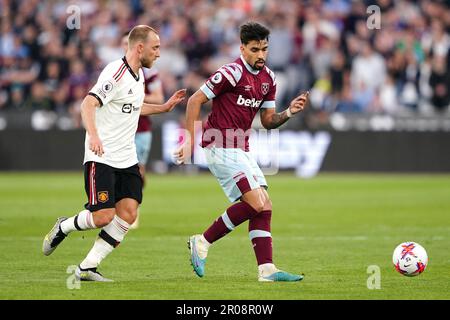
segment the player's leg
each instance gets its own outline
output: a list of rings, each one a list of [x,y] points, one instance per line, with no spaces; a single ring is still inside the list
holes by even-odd
[[[277,269],[273,262],[271,225],[272,209],[272,203],[266,190],[262,187],[260,189],[264,199],[264,205],[260,213],[249,220],[249,235],[255,254],[258,266],[258,281],[299,281],[303,279],[303,275],[296,275]]]
[[[135,221],[137,214],[137,209],[139,204],[137,200],[130,198],[124,198],[116,203],[116,214],[112,220],[111,223],[104,227],[103,229],[108,236],[106,240],[112,248],[116,248],[123,240],[125,236],[128,232],[132,223]]]
[[[246,157],[242,155],[243,151],[239,149],[217,149],[213,150],[205,150],[210,170],[217,178],[228,198],[232,202],[242,198],[242,201],[235,203],[225,210],[202,234],[191,236],[188,243],[191,251],[191,262],[197,275],[201,277],[204,275],[204,269],[207,255],[210,245],[220,239],[233,230],[240,224],[256,215],[263,208],[264,200],[259,190],[259,186],[251,172],[250,167],[247,162]],[[215,161],[218,159],[212,159],[212,153],[218,153],[223,161]]]
[[[258,213],[251,205],[244,201],[240,201],[232,205],[220,216],[201,234],[191,236],[188,243],[189,248],[191,251],[191,262],[197,275],[201,277],[204,275],[204,268],[209,248],[212,244],[232,231],[238,226]]]
[[[268,185],[263,173],[254,158],[253,158],[248,154],[246,154],[254,176],[260,186],[260,197],[259,202],[262,199],[263,204],[261,209],[258,214],[249,220],[249,235],[255,254],[258,266],[258,281],[298,281],[304,278],[303,276],[295,275],[279,270],[275,266],[273,262],[272,249],[271,219],[272,215],[272,203],[267,191]]]
[[[260,187],[260,192],[263,198],[263,207],[258,215],[249,220],[249,224],[248,229],[249,233],[249,237],[252,243],[258,265],[259,273],[261,273],[261,269],[266,269],[273,265],[272,256],[272,245],[271,226],[272,204],[265,189]]]
[[[111,237],[107,228],[112,222],[116,214],[115,204],[116,202],[116,193],[115,186],[117,182],[116,173],[116,169],[106,165],[98,163],[87,163],[86,167],[88,168],[85,181],[85,187],[89,201],[85,206],[87,210],[92,211],[93,222],[95,226],[101,229],[91,249],[83,261],[79,265],[75,272],[76,279],[83,281],[111,281],[100,274],[97,270],[97,268],[101,261],[112,252],[113,247],[109,244]],[[69,223],[67,227],[72,227]]]
[[[104,226],[96,239],[92,248],[84,260],[80,264],[76,272],[79,276],[80,280],[101,281],[106,281],[109,279],[99,279],[97,269],[101,262],[122,242],[130,227],[130,225],[136,218],[138,202],[133,199],[125,198],[116,203],[115,214],[108,224]]]
[[[100,228],[106,225],[111,221],[115,214],[114,205],[114,176],[112,168],[104,164],[92,162],[89,162],[84,165],[85,189],[88,198],[88,202],[84,205],[86,209],[73,216],[68,218],[64,217],[59,217],[50,232],[45,236],[43,244],[43,251],[44,255],[50,255],[56,248],[66,237],[70,233],[74,231],[82,231],[92,229]]]
[[[143,183],[143,187],[145,187],[146,181],[146,167],[151,149],[152,137],[152,132],[138,132],[135,137],[136,149],[137,153],[138,161],[139,172],[142,178]],[[137,215],[133,224],[131,224],[130,229],[137,229],[139,225],[139,207],[138,209]]]
[[[117,218],[122,219],[121,224],[128,227],[136,221],[138,208],[142,201],[143,181],[140,174],[138,165],[133,165],[135,166],[118,171],[117,175],[117,179],[115,192],[116,196],[116,212]]]
[[[239,225],[257,215],[263,209],[263,200],[261,192],[258,188],[253,190],[245,191],[240,201],[228,207],[224,213],[216,219],[213,223],[203,234],[204,238],[211,244],[215,242],[233,230]]]
[[[212,151],[218,153],[214,163],[211,159],[210,151],[206,152],[210,170],[217,178],[229,200],[233,202],[240,199],[241,201],[233,204],[219,217],[213,223],[202,235],[210,245],[230,232],[236,227],[242,223],[254,217],[264,209],[265,203],[265,196],[256,175],[254,173],[250,159],[246,153],[239,149],[217,149]]]
[[[116,204],[116,215],[124,222],[130,225],[134,222],[137,216],[137,212],[139,204],[135,199],[129,198],[125,198],[121,200]]]
[[[145,187],[146,180],[145,179],[146,167],[148,160],[151,148],[152,136],[152,132],[138,132],[135,137],[136,151],[137,152],[139,172],[143,180],[143,187]]]
[[[101,209],[92,213],[94,221],[98,228],[102,228],[91,249],[83,261],[79,265],[75,271],[76,280],[87,281],[110,282],[111,280],[104,277],[96,270],[101,261],[112,252],[113,248],[109,243],[110,236],[106,229],[112,222],[116,214],[116,210],[113,208],[108,208],[104,209]]]
[[[99,280],[97,269],[100,263],[122,242],[130,227],[136,218],[138,205],[142,200],[142,182],[137,165],[126,169],[115,169],[115,186],[114,190],[115,200],[115,206],[114,210],[115,214],[107,225],[103,227],[91,250],[86,257],[80,264],[79,268],[80,280],[103,281],[108,281],[108,279]]]

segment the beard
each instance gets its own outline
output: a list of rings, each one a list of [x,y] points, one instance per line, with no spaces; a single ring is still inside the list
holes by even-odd
[[[261,70],[263,69],[265,65],[265,61],[263,60],[260,60],[256,61],[252,67],[253,69],[257,70]],[[262,63],[259,67],[258,63]]]
[[[151,68],[152,64],[153,66],[153,61],[149,60],[150,59],[143,58],[141,61],[141,65],[146,68]]]

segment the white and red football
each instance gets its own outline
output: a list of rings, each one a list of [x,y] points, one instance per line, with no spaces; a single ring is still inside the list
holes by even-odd
[[[428,262],[428,256],[425,249],[417,243],[413,242],[405,242],[398,245],[395,249],[393,255],[393,263],[397,271],[401,274],[407,276],[416,276],[420,274],[424,271],[427,266]]]

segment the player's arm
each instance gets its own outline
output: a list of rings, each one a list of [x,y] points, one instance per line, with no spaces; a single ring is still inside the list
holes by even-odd
[[[300,112],[305,108],[307,100],[309,94],[309,90],[308,92],[302,94],[293,99],[287,109],[279,113],[275,113],[275,108],[267,108],[261,109],[260,116],[262,125],[267,129],[274,129],[279,127],[289,120],[291,117]]]
[[[186,111],[186,138],[182,145],[174,152],[174,155],[178,164],[189,163],[195,142],[195,122],[199,119],[201,107],[206,102],[215,98],[219,95],[224,93],[234,88],[239,81],[242,74],[240,67],[232,64],[229,64],[220,68],[211,76],[206,81],[188,100]]]
[[[98,135],[97,129],[95,123],[96,108],[101,106],[100,102],[98,98],[92,95],[87,95],[84,99],[81,105],[81,115],[84,126],[89,136],[89,149],[97,155],[102,156],[104,152],[102,143]]]
[[[186,139],[182,145],[174,152],[174,156],[177,160],[177,163],[180,164],[186,163],[187,160],[190,159],[194,146],[195,132],[195,121],[199,120],[200,114],[201,106],[209,100],[209,99],[201,89],[199,89],[190,97],[187,104],[186,113],[186,128],[187,132]]]
[[[168,101],[163,104],[157,104],[143,103],[140,114],[146,116],[144,115],[149,115],[163,113],[172,111],[175,106],[183,100],[186,96],[186,89],[182,89],[177,91],[170,97]]]
[[[201,107],[204,104],[209,100],[202,90],[199,89],[190,97],[187,104],[186,113],[186,128],[189,134],[187,138],[190,145],[190,150],[192,150],[194,146],[195,130],[195,121],[199,120]]]

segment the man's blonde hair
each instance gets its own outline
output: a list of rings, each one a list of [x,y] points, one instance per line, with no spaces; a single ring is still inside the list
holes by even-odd
[[[147,39],[149,33],[152,32],[156,34],[157,34],[157,31],[153,28],[149,26],[145,25],[137,25],[129,32],[128,39],[128,44],[129,48],[131,48],[138,42],[145,42]]]

